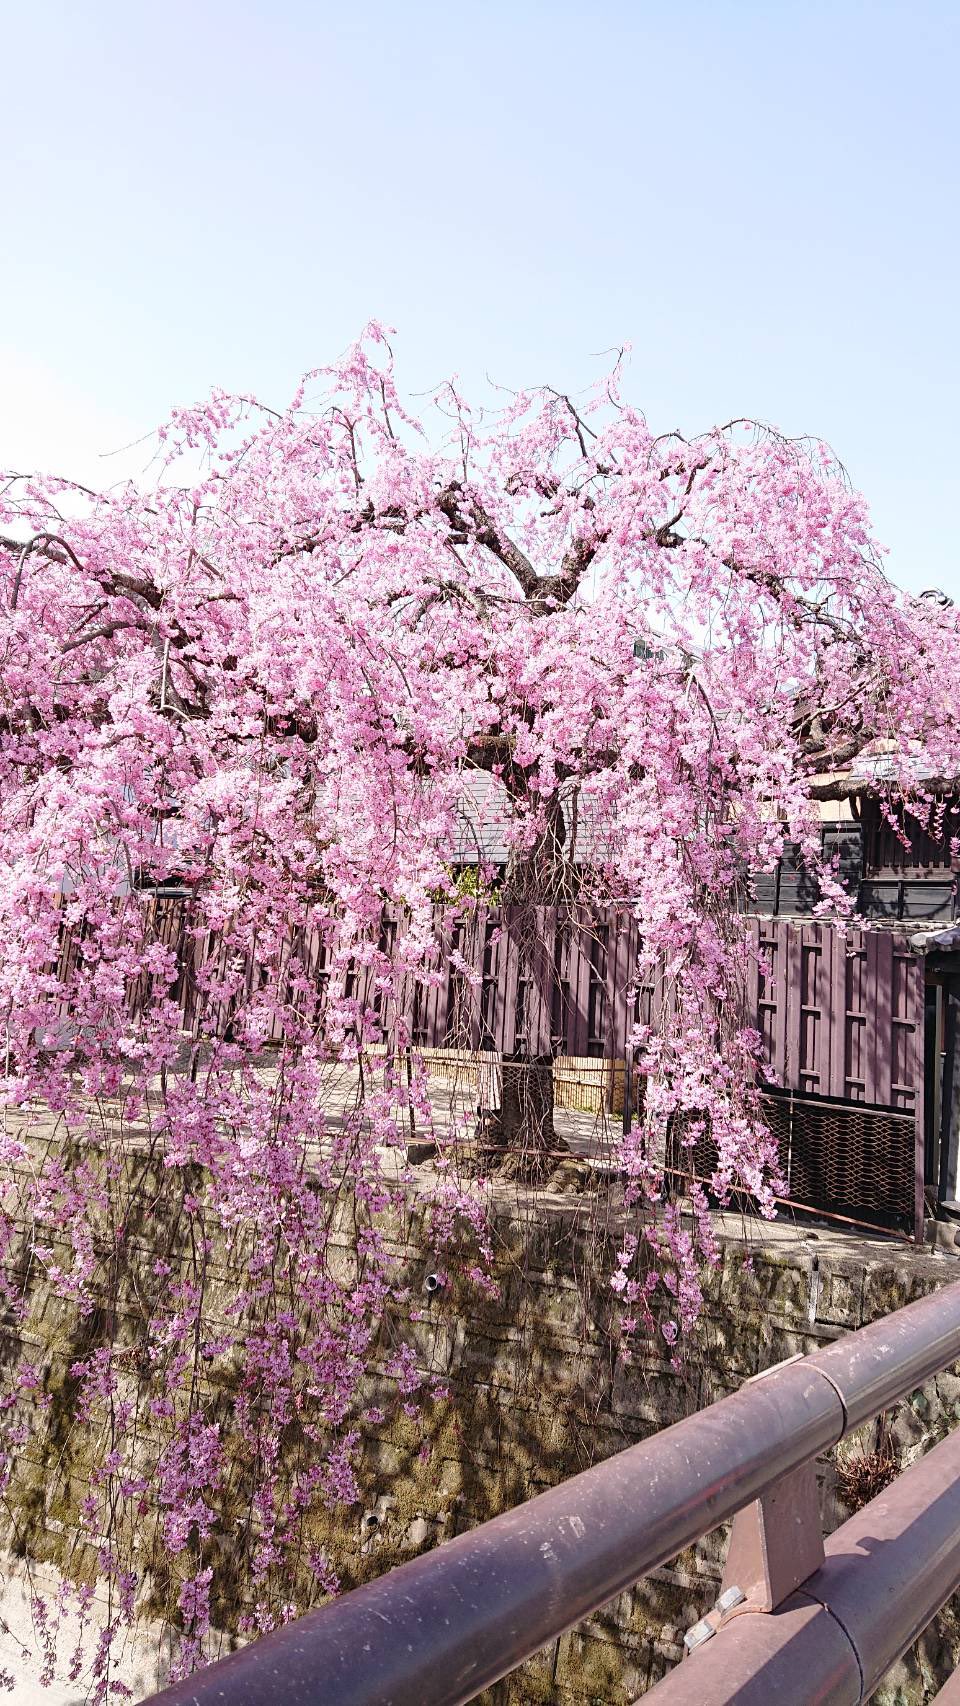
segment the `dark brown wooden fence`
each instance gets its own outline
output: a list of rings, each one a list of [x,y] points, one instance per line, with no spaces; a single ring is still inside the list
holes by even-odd
[[[759,917],[745,921],[764,964],[753,964],[747,991],[747,1014],[762,1036],[772,1128],[777,1132],[791,1199],[852,1218],[885,1220],[920,1228],[923,1212],[924,960],[900,933],[851,928],[844,937],[832,925]],[[415,1048],[540,1054],[623,1062],[635,1022],[656,1023],[658,991],[638,985],[639,925],[627,908],[571,909],[501,909],[471,913],[438,909],[435,920],[441,976],[432,986],[412,981],[395,996]],[[212,934],[195,936],[184,896],[158,896],[152,903],[149,933],[176,948],[181,970],[175,990],[185,1029],[197,1036],[223,1033],[236,999],[223,999],[216,986],[227,966],[222,943]],[[255,950],[243,970],[242,997],[273,981],[305,1020],[320,1023],[335,956],[320,930],[308,929],[291,939],[273,965],[260,964]],[[396,1016],[376,979],[392,952],[400,921],[386,916],[377,947],[382,963],[346,969],[346,993],[388,1029]],[[131,1009],[141,1009],[151,996],[145,974],[130,991]],[[83,946],[64,937],[61,970]],[[696,1159],[709,1174],[708,1147]],[[270,1041],[281,1040],[275,1023]]]
[[[923,1076],[924,960],[902,935],[890,931],[851,929],[844,938],[829,924],[760,919],[750,921],[754,936],[770,968],[768,976],[754,968],[747,997],[763,1039],[765,1057],[778,1083],[797,1092],[922,1114]]]
[[[768,970],[753,966],[747,998],[762,1037],[764,1057],[778,1090],[765,1097],[766,1117],[778,1140],[789,1200],[830,1215],[904,1229],[922,1238],[924,1219],[924,1038],[925,990],[924,960],[903,935],[892,931],[851,928],[844,937],[830,924],[759,918],[750,925]],[[697,1171],[711,1172],[709,1152],[703,1148],[697,1158]]]

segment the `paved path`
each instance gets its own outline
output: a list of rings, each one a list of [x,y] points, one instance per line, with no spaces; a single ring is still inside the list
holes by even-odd
[[[32,1565],[27,1579],[21,1566],[4,1563],[0,1577],[0,1677],[6,1671],[13,1679],[12,1693],[0,1691],[0,1702],[20,1706],[85,1706],[89,1677],[72,1682],[66,1680],[78,1628],[77,1616],[66,1615],[57,1642],[58,1661],[55,1678],[46,1686],[42,1681],[38,1626],[31,1609],[32,1594],[40,1595],[53,1605],[61,1579],[57,1571],[48,1565]],[[118,1644],[116,1669],[111,1676],[131,1689],[134,1700],[142,1700],[162,1687],[163,1675],[158,1669],[157,1655],[165,1650],[163,1633],[159,1626],[138,1625],[136,1636]],[[97,1596],[91,1609],[91,1623],[101,1629],[108,1616],[105,1597]],[[88,1658],[95,1643],[88,1628],[84,1648]]]

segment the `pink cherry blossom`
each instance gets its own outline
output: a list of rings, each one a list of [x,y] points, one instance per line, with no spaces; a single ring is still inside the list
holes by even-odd
[[[361,1431],[446,1397],[420,1361],[421,1299],[408,1289],[389,1230],[417,1189],[448,1301],[460,1286],[498,1294],[495,1254],[483,1184],[459,1172],[450,1142],[416,1183],[404,1157],[409,1130],[435,1130],[427,1071],[409,1047],[417,994],[477,970],[437,926],[439,895],[469,921],[477,906],[451,879],[471,770],[487,773],[506,841],[505,894],[532,907],[570,897],[632,909],[642,936],[635,1042],[644,1085],[642,1109],[619,1155],[633,1227],[611,1274],[627,1333],[674,1343],[697,1328],[703,1263],[719,1260],[705,1196],[685,1215],[663,1198],[662,1136],[670,1124],[709,1130],[718,1152],[715,1193],[746,1189],[769,1212],[777,1184],[777,1155],[754,1098],[761,1043],[742,1001],[751,950],[735,901],[747,870],[772,867],[787,837],[806,848],[832,916],[849,905],[832,869],[819,866],[819,817],[810,779],[867,750],[883,752],[890,784],[941,835],[950,830],[926,778],[960,773],[960,635],[954,610],[899,594],[885,577],[865,505],[825,447],[737,421],[691,436],[656,433],[623,395],[617,369],[578,404],[550,388],[515,393],[491,416],[445,385],[417,416],[401,400],[386,331],[374,323],[337,364],[309,375],[285,410],[219,391],[164,423],[149,480],[90,493],[62,478],[12,474],[0,483],[0,937],[0,1286],[15,1319],[45,1285],[87,1326],[70,1374],[72,1414],[94,1464],[79,1521],[99,1547],[117,1610],[88,1657],[96,1698],[113,1697],[112,1649],[134,1610],[140,1538],[148,1529],[172,1573],[181,1675],[203,1660],[222,1540],[248,1561],[241,1628],[255,1633],[296,1615],[294,1579],[310,1508],[355,1504]],[[44,1388],[27,1359],[2,1371],[0,1486],[10,1498],[25,1419],[42,1426]],[[333,1562],[312,1553],[310,1594],[338,1591]],[[36,1612],[46,1675],[59,1612]],[[42,1113],[56,1128],[38,1150],[23,1133]],[[363,1088],[345,1109],[333,1092],[348,1070]],[[239,1478],[250,1494],[237,1534],[231,1489]],[[336,1236],[349,1200],[353,1252]],[[137,1298],[136,1333],[115,1315]],[[188,898],[176,915],[163,897],[171,886]]]

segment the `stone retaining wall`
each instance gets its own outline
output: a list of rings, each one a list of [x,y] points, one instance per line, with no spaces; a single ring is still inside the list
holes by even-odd
[[[614,1300],[608,1282],[619,1217],[611,1207],[607,1235],[598,1229],[599,1202],[570,1198],[525,1206],[505,1201],[496,1213],[497,1300],[452,1285],[433,1292],[426,1283],[432,1264],[422,1205],[414,1198],[390,1223],[391,1240],[424,1316],[415,1328],[420,1366],[443,1377],[450,1393],[411,1418],[394,1405],[385,1422],[367,1428],[358,1508],[311,1518],[310,1542],[323,1547],[349,1587],[499,1512],[724,1395],[761,1369],[867,1323],[960,1274],[956,1260],[894,1243],[776,1226],[747,1244],[734,1225],[721,1226],[723,1264],[708,1280],[706,1316],[679,1374],[653,1349],[626,1360],[612,1330]],[[489,1693],[490,1706],[595,1706],[637,1697],[681,1657],[683,1632],[714,1602],[725,1538],[719,1530],[573,1631]],[[9,1512],[0,1519],[0,1544],[79,1578],[92,1577],[96,1555],[76,1537],[77,1508],[84,1489],[82,1449],[69,1425],[67,1370],[78,1345],[76,1312],[39,1286],[33,1290],[29,1319],[16,1338],[31,1349],[53,1404],[16,1467]],[[960,1377],[952,1370],[909,1397],[883,1424],[901,1466],[960,1420]],[[958,1609],[949,1606],[876,1698],[904,1706],[929,1700],[960,1654]],[[846,1516],[833,1459],[819,1465],[825,1524],[829,1530]],[[877,1423],[841,1446],[841,1461],[874,1448]],[[142,1227],[130,1248],[131,1275],[152,1249]],[[137,1332],[136,1313],[120,1308],[114,1329],[119,1339]],[[353,1259],[345,1204],[337,1242],[343,1262]],[[380,1401],[387,1384],[375,1365],[369,1377],[369,1403]],[[217,1620],[228,1629],[238,1606],[220,1603]],[[0,1345],[6,1359],[18,1350],[9,1326]],[[229,1390],[219,1400],[224,1429],[230,1426]],[[211,1279],[227,1287],[230,1275],[213,1271]]]

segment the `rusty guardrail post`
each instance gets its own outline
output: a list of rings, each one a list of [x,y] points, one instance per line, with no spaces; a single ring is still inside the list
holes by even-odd
[[[715,1636],[701,1645],[643,1699],[660,1706],[767,1706],[772,1699],[784,1706],[862,1706],[890,1667],[907,1649],[960,1585],[960,1430],[908,1468],[889,1487],[826,1540],[824,1564],[773,1612],[764,1613],[737,1606],[730,1611]]]
[[[721,1583],[721,1591],[715,1606],[684,1635],[684,1646],[690,1653],[713,1636],[734,1611],[771,1612],[823,1564],[825,1555],[815,1464],[811,1461],[771,1482],[753,1503],[738,1511],[734,1517]],[[803,1359],[800,1353],[744,1382],[747,1388],[782,1368]]]
[[[810,1462],[770,1483],[755,1502],[739,1511],[734,1519],[717,1606],[688,1632],[684,1642],[689,1653],[709,1639],[734,1612],[775,1610],[824,1563],[825,1555],[814,1464]],[[918,1378],[910,1384],[921,1384],[928,1347],[914,1332],[914,1318],[901,1321],[902,1311],[884,1319],[887,1335],[852,1335],[805,1359],[799,1354],[778,1367],[805,1360],[831,1382],[843,1402],[846,1432],[884,1407],[877,1400],[892,1359],[904,1373],[912,1367]],[[747,1389],[777,1372],[773,1367],[745,1382]]]
[[[812,1461],[773,1482],[754,1503],[738,1512],[734,1517],[721,1586],[721,1598],[736,1591],[743,1595],[743,1604],[759,1611],[771,1611],[824,1562],[822,1523],[815,1466]],[[767,1378],[771,1371],[765,1371],[746,1384]]]

